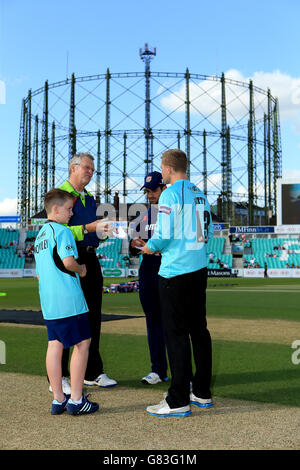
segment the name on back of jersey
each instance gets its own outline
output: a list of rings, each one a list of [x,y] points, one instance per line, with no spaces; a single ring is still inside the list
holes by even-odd
[[[43,240],[37,244],[36,244],[34,249],[35,253],[39,253],[42,250],[44,250],[48,248],[48,239],[44,239],[46,240]]]

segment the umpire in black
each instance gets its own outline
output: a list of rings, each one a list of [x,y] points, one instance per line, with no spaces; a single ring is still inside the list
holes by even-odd
[[[155,256],[144,254],[139,270],[139,295],[141,304],[145,314],[146,319],[147,333],[151,365],[151,372],[141,379],[142,383],[153,385],[163,381],[167,380],[167,368],[166,349],[162,323],[158,284],[158,273],[161,262],[161,254]],[[148,239],[152,237],[157,219],[158,207],[158,201],[162,192],[166,187],[163,181],[161,173],[155,171],[146,175],[142,189],[144,189],[150,204],[149,210],[145,213],[143,213],[131,223],[131,234],[132,238],[129,245],[130,252],[133,256],[140,255],[141,251],[137,248],[144,246]]]

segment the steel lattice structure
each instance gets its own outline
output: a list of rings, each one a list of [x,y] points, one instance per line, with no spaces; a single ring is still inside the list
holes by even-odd
[[[22,103],[19,139],[18,183],[18,213],[23,224],[43,207],[43,197],[48,190],[59,185],[68,177],[68,160],[77,152],[88,152],[95,156],[96,173],[89,190],[94,193],[99,202],[109,202],[116,191],[121,195],[120,202],[138,202],[145,199],[140,189],[146,173],[160,169],[160,158],[163,151],[170,148],[180,148],[186,152],[189,160],[188,174],[191,180],[201,188],[208,197],[211,204],[221,200],[222,217],[225,222],[233,222],[233,201],[248,201],[249,225],[254,224],[254,208],[256,204],[264,208],[267,221],[270,211],[276,212],[276,179],[281,176],[282,157],[278,100],[271,95],[271,91],[256,87],[252,82],[246,83],[228,78],[223,74],[219,77],[192,73],[187,69],[184,73],[154,72],[149,68],[157,51],[146,46],[139,54],[144,63],[144,72],[113,73],[108,68],[105,74],[70,78],[50,84],[46,81],[43,87],[29,93]]]

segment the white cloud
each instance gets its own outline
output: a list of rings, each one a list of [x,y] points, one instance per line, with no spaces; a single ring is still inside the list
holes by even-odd
[[[10,198],[6,198],[2,201],[0,201],[0,216],[15,216],[17,213],[17,198],[12,199]]]
[[[300,101],[300,78],[294,78],[277,70],[271,73],[259,72],[255,72],[252,78],[253,84],[265,90],[269,88],[271,91],[272,96],[279,98],[280,119],[285,120],[299,119]]]
[[[6,88],[5,84],[1,79],[0,81],[0,104],[6,104]]]
[[[215,173],[213,174],[209,174],[207,177],[207,189],[210,190],[215,190],[219,189],[220,191],[222,184],[222,174],[220,173]],[[204,184],[204,180],[202,176],[192,181],[197,185],[201,186]]]
[[[291,180],[299,180],[300,183],[300,171],[299,169],[295,170],[290,169],[288,170],[283,170],[282,173],[282,179]]]
[[[30,77],[25,75],[21,75],[16,77],[11,77],[7,76],[5,77],[1,77],[4,82],[6,85],[11,87],[21,85],[25,82],[29,82],[28,81]]]
[[[262,71],[256,72],[250,77],[246,77],[239,71],[235,69],[230,69],[225,74],[225,79],[229,79],[248,84],[251,79],[255,88],[260,88],[267,92],[269,88],[272,96],[279,99],[280,120],[284,120],[293,121],[294,129],[300,131],[300,77],[293,77],[278,70],[268,73]],[[190,100],[192,103],[190,110],[191,114],[199,112],[206,116],[213,122],[220,122],[221,89],[220,82],[206,79],[197,83],[190,81]],[[228,113],[227,117],[229,124],[234,118],[238,120],[247,115],[249,107],[249,93],[247,88],[238,87],[230,83],[226,87],[226,101]],[[161,98],[161,105],[170,111],[184,112],[185,108],[186,92],[185,83],[182,83],[179,88]],[[256,112],[256,119],[262,118],[264,112],[267,112],[267,99],[261,94],[255,92],[254,96]]]
[[[141,181],[137,181],[134,177],[127,177],[126,180],[126,186],[127,190],[135,189],[141,187],[143,183]],[[119,182],[117,183],[111,178],[110,184],[112,188],[112,197],[114,194],[114,192],[122,192],[123,190],[123,179],[118,178]],[[85,188],[90,192],[95,193],[97,188],[95,179]],[[102,180],[100,187],[100,191],[102,195],[105,191],[105,187]]]

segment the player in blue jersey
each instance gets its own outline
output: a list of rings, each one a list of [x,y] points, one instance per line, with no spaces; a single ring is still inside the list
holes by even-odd
[[[203,407],[212,406],[211,390],[212,354],[211,339],[206,320],[206,297],[207,275],[206,242],[213,237],[213,229],[210,208],[206,197],[201,190],[187,179],[187,156],[179,149],[167,150],[162,156],[161,168],[164,181],[171,186],[164,191],[160,197],[158,218],[153,236],[141,250],[145,254],[161,252],[162,258],[159,274],[159,287],[165,337],[172,380],[166,398],[158,404],[147,408],[148,413],[155,416],[186,416],[190,414],[190,403]],[[195,364],[195,373],[192,376],[191,345]],[[191,375],[192,379],[192,391],[190,391],[190,383]]]
[[[158,273],[161,261],[161,254],[155,256],[144,254],[139,270],[139,295],[141,304],[146,318],[147,334],[151,364],[151,372],[141,379],[142,383],[154,385],[163,381],[167,380],[167,366],[166,349],[163,329],[162,324],[162,319],[159,296],[158,277]],[[142,189],[144,189],[150,204],[148,211],[143,213],[131,223],[131,234],[133,238],[130,241],[129,247],[130,251],[133,256],[140,255],[142,246],[152,237],[157,219],[158,209],[158,202],[163,190],[167,187],[164,183],[160,172],[155,171],[146,175]]]
[[[46,357],[46,364],[47,372],[54,397],[51,409],[51,414],[61,414],[66,408],[68,413],[75,415],[96,412],[100,406],[96,403],[92,403],[83,394],[83,385],[89,350],[91,336],[88,315],[88,308],[80,284],[79,277],[86,276],[86,266],[78,264],[76,260],[78,256],[76,245],[71,230],[61,224],[67,224],[72,215],[73,197],[66,192],[59,189],[53,189],[46,194],[44,202],[48,220],[38,233],[35,243],[35,251],[36,271],[39,283],[40,302],[48,333],[48,347]],[[74,346],[70,365],[71,387],[71,396],[63,393],[62,386],[62,371],[61,362],[63,349]]]
[[[100,340],[102,317],[101,311],[102,305],[102,300],[103,278],[100,264],[96,254],[97,249],[99,245],[100,228],[103,224],[97,218],[97,204],[92,194],[88,192],[85,188],[91,181],[95,170],[94,163],[94,157],[88,153],[80,153],[73,156],[69,163],[69,177],[60,188],[74,196],[73,214],[68,223],[75,239],[80,263],[86,265],[87,271],[86,277],[80,278],[81,286],[88,306],[89,314],[88,312],[91,332],[91,341],[88,360],[85,377],[85,385],[96,385],[100,387],[112,387],[117,385],[117,381],[109,377],[104,371],[104,367],[100,351]],[[65,348],[62,359],[62,367],[64,372],[63,376],[68,376],[68,370],[69,350]]]

